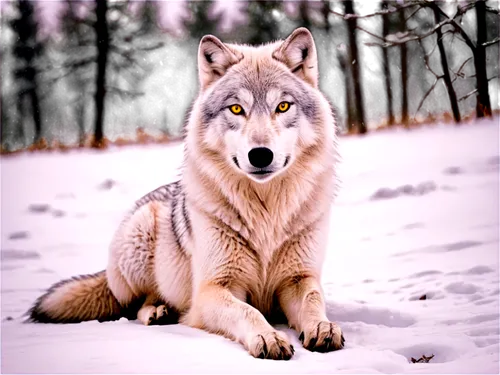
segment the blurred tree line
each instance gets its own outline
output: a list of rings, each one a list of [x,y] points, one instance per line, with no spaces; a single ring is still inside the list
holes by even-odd
[[[227,42],[258,44],[286,37],[295,27],[305,26],[313,32],[318,48],[322,88],[339,112],[342,132],[367,133],[370,123],[409,126],[420,118],[430,121],[435,117],[448,113],[458,125],[473,108],[476,117],[493,116],[492,103],[498,102],[498,81],[499,12],[494,1],[441,1],[413,0],[364,2],[360,1],[256,1],[238,2],[230,12],[220,3],[209,1],[186,1],[178,4],[183,7],[178,25],[161,24],[162,1],[61,0],[58,29],[42,34],[43,21],[38,3],[28,0],[13,0],[2,6],[0,51],[2,63],[1,125],[2,151],[64,143],[102,147],[108,137],[120,137],[125,128],[148,132],[154,130],[165,138],[181,133],[182,116],[196,92],[195,64],[197,43],[204,34],[214,34]]]

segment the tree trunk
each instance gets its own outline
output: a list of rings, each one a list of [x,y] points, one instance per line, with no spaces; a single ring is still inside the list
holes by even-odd
[[[486,47],[482,45],[486,42],[486,4],[484,0],[480,0],[475,3],[476,10],[477,36],[476,51],[473,51],[474,63],[476,72],[477,88],[478,92],[476,106],[476,113],[478,118],[488,116],[492,116],[492,112],[488,88],[488,81],[486,67]]]
[[[407,48],[406,44],[401,44],[401,67],[402,89],[402,123],[407,127],[409,123],[408,106],[408,90],[407,85],[408,81],[407,62]]]
[[[40,105],[38,95],[35,88],[34,88],[29,91],[29,95],[31,103],[32,110],[33,112],[33,116],[35,131],[35,136],[34,143],[38,143],[41,139],[42,133],[42,127],[40,111]],[[36,82],[32,82],[35,86],[36,88]]]
[[[346,124],[346,128],[349,133],[353,133],[356,121],[355,114],[355,110],[352,98],[352,80],[350,76],[350,71],[345,54],[338,52],[338,58],[341,69],[344,74],[345,96],[345,102]]]
[[[349,21],[347,21],[347,29],[349,41],[349,45],[347,47],[347,59],[350,75],[347,85],[347,125],[351,131],[354,127],[361,133],[367,132],[366,131],[361,124],[359,102],[359,53],[353,28]]]
[[[394,121],[393,117],[392,106],[392,101],[391,78],[391,72],[389,69],[389,57],[387,47],[384,42],[384,54],[385,76],[385,91],[387,95],[387,108],[386,112],[388,121],[390,126],[392,126]],[[389,24],[388,17],[384,17],[384,24],[386,36],[389,32]]]

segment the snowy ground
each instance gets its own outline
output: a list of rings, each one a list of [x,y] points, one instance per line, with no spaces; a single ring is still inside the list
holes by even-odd
[[[339,171],[343,186],[333,211],[328,257],[324,267],[324,284],[330,318],[340,324],[346,338],[346,349],[328,354],[312,353],[302,349],[296,333],[287,330],[296,349],[296,355],[289,362],[257,360],[249,356],[240,345],[220,337],[179,325],[146,327],[126,320],[106,323],[90,322],[72,325],[39,325],[22,323],[22,315],[43,290],[62,278],[104,269],[107,258],[107,246],[122,214],[144,193],[175,178],[182,154],[182,146],[115,149],[105,153],[87,151],[64,154],[22,155],[2,160],[1,261],[2,373],[166,373],[499,373],[499,129],[497,120],[459,127],[446,126],[407,131],[382,132],[363,138],[342,138],[340,144],[343,162]],[[409,358],[435,355],[428,364],[412,364]]]

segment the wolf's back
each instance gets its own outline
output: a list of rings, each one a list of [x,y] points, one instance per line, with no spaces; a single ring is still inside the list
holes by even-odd
[[[43,295],[38,299],[28,313],[30,321],[45,323],[75,323],[83,321],[96,320],[103,321],[119,319],[122,314],[122,309],[119,303],[110,290],[107,280],[105,270],[94,274],[79,276],[56,283]]]

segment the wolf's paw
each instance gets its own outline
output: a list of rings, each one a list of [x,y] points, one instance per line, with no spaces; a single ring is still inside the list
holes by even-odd
[[[286,334],[278,331],[271,331],[265,333],[259,334],[251,338],[248,350],[251,355],[257,358],[280,360],[288,360],[294,355],[294,347],[290,344]]]
[[[137,318],[145,325],[163,325],[169,323],[169,316],[168,311],[165,305],[161,305],[157,307],[151,305],[144,306],[138,311]]]
[[[322,321],[311,325],[300,334],[299,339],[305,348],[311,351],[324,352],[328,352],[340,349],[343,349],[345,341],[341,329],[337,324],[327,321]]]

